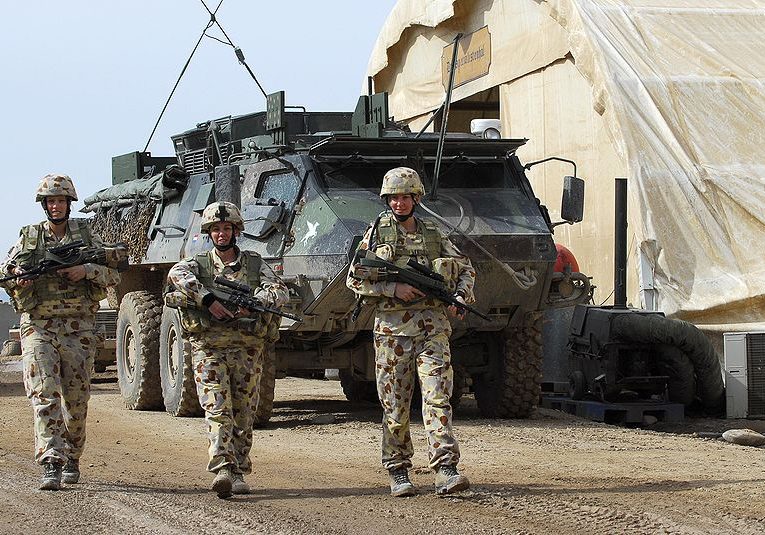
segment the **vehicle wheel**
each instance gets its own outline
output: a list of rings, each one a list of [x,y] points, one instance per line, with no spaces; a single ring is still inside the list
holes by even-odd
[[[354,378],[352,371],[348,370],[340,370],[339,374],[340,378],[341,386],[346,397],[350,401],[366,401],[376,403],[379,401],[377,393],[377,388],[374,381],[365,381]]]
[[[193,370],[191,344],[184,339],[178,311],[164,306],[162,314],[159,338],[159,369],[163,400],[166,411],[174,416],[181,417],[201,416],[203,412],[198,400]]]
[[[688,356],[681,349],[671,346],[664,346],[658,355],[658,367],[660,375],[667,375],[669,378],[667,386],[667,396],[670,402],[681,403],[688,406],[694,402],[696,393],[696,383],[693,364]]]
[[[497,418],[524,418],[529,417],[538,403],[541,392],[542,344],[542,315],[536,311],[526,315],[520,327],[497,334],[496,344],[490,356],[490,370],[476,377],[474,383],[474,391],[480,412],[484,417]]]
[[[117,321],[116,358],[119,389],[128,409],[136,410],[150,410],[162,408],[162,395],[159,374],[159,326],[161,318],[162,304],[159,297],[146,291],[128,292],[121,302]]]
[[[19,340],[6,340],[3,344],[2,349],[0,352],[0,356],[20,356],[22,352],[21,343]]]
[[[585,376],[580,370],[576,370],[569,375],[569,395],[572,400],[582,400],[588,391]]]
[[[270,419],[272,413],[276,380],[276,351],[273,344],[268,344],[265,349],[263,359],[264,359],[262,372],[257,389],[258,395],[258,400],[255,414],[254,427],[258,428],[263,427],[267,424]]]

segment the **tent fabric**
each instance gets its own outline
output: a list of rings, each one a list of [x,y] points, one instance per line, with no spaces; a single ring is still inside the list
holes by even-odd
[[[514,3],[497,0],[453,1],[400,0],[380,34],[368,66],[378,91],[388,89],[392,114],[399,120],[428,115],[443,101],[440,60],[443,49],[458,31],[472,32],[487,24],[491,33],[492,62],[489,74],[455,89],[455,101],[492,86],[500,86],[500,114],[505,134],[531,138],[525,158],[574,155],[588,183],[585,223],[563,231],[561,242],[569,242],[585,272],[595,275],[595,283],[608,291],[612,284],[611,265],[602,266],[613,250],[613,210],[613,177],[624,176],[629,180],[631,295],[634,304],[653,291],[659,310],[699,323],[725,325],[761,322],[765,298],[765,269],[755,248],[765,241],[765,152],[765,39],[765,3],[757,0],[528,0]],[[561,170],[536,171],[529,174],[541,198],[553,209],[555,201],[541,196]],[[522,107],[531,102],[534,112]]]
[[[441,59],[444,47],[452,42],[457,31],[452,23],[457,20],[460,26],[478,29],[487,25],[491,34],[492,62],[489,74],[453,89],[453,101],[459,100],[537,69],[565,56],[569,49],[565,32],[558,23],[538,9],[529,9],[524,3],[487,0],[474,0],[467,2],[453,2],[416,0],[408,1],[399,0],[378,37],[369,62],[368,75],[375,76],[376,89],[386,88],[389,92],[389,104],[397,120],[404,120],[436,109],[443,101],[445,92],[441,71]],[[452,10],[447,8],[447,4],[455,4],[457,15],[444,19]],[[424,15],[440,15],[416,17],[417,8],[424,10]],[[529,58],[523,61],[515,61],[518,57]],[[509,19],[516,22],[511,25],[505,24]],[[470,6],[471,10],[465,11],[465,6]],[[396,35],[399,39],[391,43]]]

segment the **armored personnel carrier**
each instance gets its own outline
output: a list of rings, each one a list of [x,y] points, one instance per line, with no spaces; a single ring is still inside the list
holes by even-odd
[[[165,408],[177,416],[199,412],[189,361],[189,345],[184,341],[176,311],[163,306],[162,296],[168,270],[177,260],[212,248],[209,237],[200,233],[200,215],[205,206],[215,200],[230,201],[241,207],[246,227],[237,244],[243,249],[257,251],[288,284],[291,298],[286,311],[302,317],[302,323],[283,318],[278,342],[269,353],[258,412],[261,423],[270,416],[275,377],[338,369],[345,394],[350,399],[376,399],[371,335],[373,309],[365,309],[352,321],[356,296],[344,285],[349,262],[368,225],[385,208],[378,195],[384,173],[392,167],[407,166],[416,169],[431,192],[439,140],[437,134],[408,132],[388,119],[387,94],[362,95],[354,113],[309,112],[285,108],[283,92],[268,95],[267,111],[207,121],[172,138],[176,157],[158,158],[138,151],[113,158],[113,186],[87,199],[85,210],[95,212],[93,224],[106,240],[128,241],[132,265],[110,296],[110,304],[118,310],[116,352],[120,389],[129,409]],[[526,417],[537,404],[542,356],[541,314],[546,308],[573,305],[590,299],[589,280],[581,273],[554,273],[556,250],[552,234],[554,223],[535,194],[516,153],[526,139],[485,139],[474,135],[449,133],[444,140],[437,199],[425,196],[419,215],[430,211],[455,244],[471,258],[477,271],[476,306],[489,320],[470,314],[463,320],[455,320],[452,342],[456,401],[463,392],[473,391],[482,414],[492,417]],[[582,220],[583,181],[566,176],[561,214],[568,224]]]

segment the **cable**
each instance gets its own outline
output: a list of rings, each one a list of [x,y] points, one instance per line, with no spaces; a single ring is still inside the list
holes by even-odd
[[[265,98],[268,96],[266,92],[247,63],[243,53],[239,47],[235,46],[215,16],[215,14],[222,3],[223,0],[221,0],[215,12],[211,12],[204,0],[199,0],[211,16],[211,22],[218,27],[226,39],[227,43],[215,37],[208,35],[206,36],[224,44],[227,44],[233,48],[236,56],[239,63],[244,66],[251,77],[258,87]]]
[[[201,34],[180,73],[162,109],[157,119],[149,137],[142,152],[146,152],[150,143],[167,108],[176,90],[192,59],[207,31],[215,22],[214,13],[210,13],[211,17]],[[221,0],[216,11],[221,5],[223,0]]]
[[[216,15],[224,0],[220,0],[214,11],[211,11],[204,0],[200,0],[210,17],[178,77],[156,121],[149,137],[142,152],[146,152],[162,118],[176,90],[203,38],[207,37],[223,44],[231,46],[234,50],[239,63],[245,67],[251,77],[255,82],[263,95],[267,98],[267,94],[246,62],[243,53],[240,48],[235,46],[217,19]],[[227,42],[206,33],[213,25],[217,26],[226,38]]]

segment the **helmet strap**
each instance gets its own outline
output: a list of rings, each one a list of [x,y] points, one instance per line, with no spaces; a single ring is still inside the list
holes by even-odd
[[[236,246],[236,237],[233,233],[232,236],[228,244],[224,245],[219,245],[214,242],[213,243],[215,249],[221,252],[224,252],[229,250]]]
[[[394,212],[392,212],[395,218],[398,222],[404,222],[406,221],[413,216],[415,208],[414,206],[410,212],[411,213],[405,214],[398,214]]]
[[[388,201],[389,197],[387,194],[384,198],[385,203],[387,208],[393,215],[395,219],[399,222],[404,222],[413,216],[416,208],[418,204],[417,200],[415,198],[415,194],[410,194],[412,198],[413,202],[413,206],[411,211],[407,214],[398,214],[393,211],[390,207]]]
[[[47,198],[44,197],[40,202],[48,220],[52,223],[56,225],[66,222],[69,218],[71,211],[71,199],[67,196],[67,209],[64,217],[60,218],[53,218],[50,213],[47,204]]]

